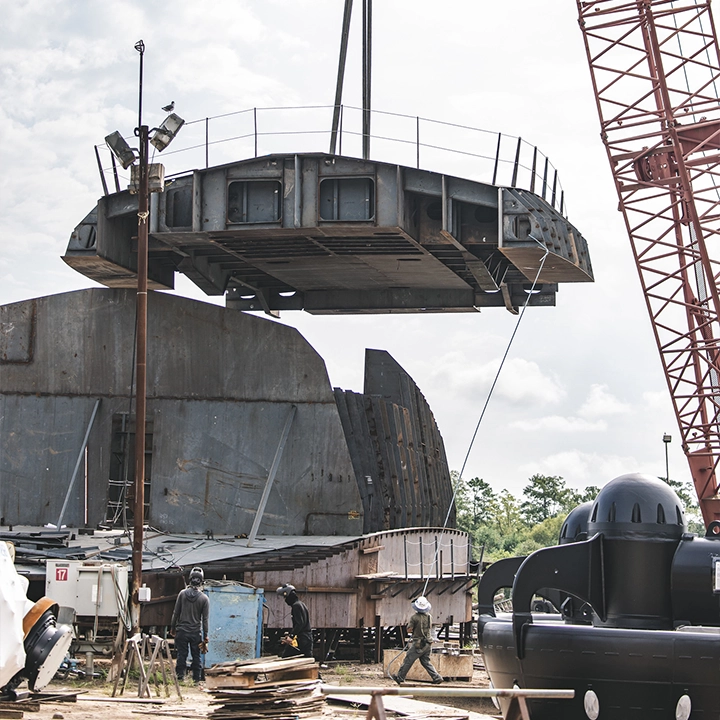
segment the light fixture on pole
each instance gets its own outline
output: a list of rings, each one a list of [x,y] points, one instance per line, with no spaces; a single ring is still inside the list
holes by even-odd
[[[142,121],[143,70],[144,44],[141,39],[134,46],[140,55],[139,75],[138,125],[135,131],[139,146],[137,151],[130,148],[118,131],[106,136],[106,143],[125,170],[132,165],[130,192],[138,195],[137,307],[136,318],[135,423],[135,464],[133,526],[131,610],[133,634],[140,631],[140,611],[139,594],[142,583],[142,557],[144,522],[144,501],[146,410],[147,303],[149,224],[149,193],[164,190],[164,169],[162,165],[149,165],[148,161],[150,141],[161,152],[168,146],[184,122],[181,118],[173,113],[163,123],[161,127],[154,129],[155,135],[150,139],[150,130]],[[151,174],[157,181],[151,187],[148,180]]]
[[[160,153],[170,144],[177,134],[185,121],[175,113],[171,113],[158,128],[156,128],[150,142]]]
[[[106,144],[125,170],[134,163],[136,159],[135,153],[122,136],[119,131],[116,131],[105,137]]]
[[[672,440],[672,435],[665,433],[663,436],[663,442],[665,446],[666,473],[666,482],[670,482],[669,473],[669,460],[668,451],[669,445]]]

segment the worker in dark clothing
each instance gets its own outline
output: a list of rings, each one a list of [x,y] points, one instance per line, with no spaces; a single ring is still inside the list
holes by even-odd
[[[411,636],[405,659],[397,675],[390,675],[398,684],[403,684],[407,675],[415,661],[419,659],[422,665],[431,677],[433,684],[439,684],[443,682],[443,678],[434,667],[430,659],[433,639],[432,628],[431,604],[425,597],[420,596],[411,604],[415,612],[410,618],[407,628]]]
[[[191,571],[189,577],[189,585],[178,594],[171,622],[171,632],[175,634],[175,646],[177,654],[176,674],[179,680],[184,679],[188,654],[188,650],[192,656],[191,665],[193,679],[196,683],[202,681],[201,644],[207,653],[209,610],[209,599],[202,591],[204,580],[204,574],[202,568],[194,567]]]
[[[293,646],[295,640],[299,651],[304,657],[313,658],[313,642],[312,631],[307,607],[298,597],[294,586],[287,583],[281,587],[277,588],[276,593],[284,598],[285,603],[291,607],[291,613],[293,625],[292,630],[292,636],[287,635],[281,640],[285,645]]]

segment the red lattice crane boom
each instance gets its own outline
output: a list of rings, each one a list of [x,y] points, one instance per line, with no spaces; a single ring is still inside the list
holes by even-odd
[[[606,148],[679,427],[705,524],[720,519],[717,470],[720,453],[720,300],[717,287],[720,267],[720,62],[717,39],[709,0],[576,0],[601,122],[601,135]]]

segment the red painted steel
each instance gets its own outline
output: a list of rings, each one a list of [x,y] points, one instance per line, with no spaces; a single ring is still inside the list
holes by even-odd
[[[720,268],[720,109],[719,92],[720,66],[717,39],[709,2],[697,0],[576,0],[601,124],[601,135],[605,145],[682,438],[705,523],[720,519],[716,466],[720,458],[720,371],[718,348],[720,333],[720,300],[717,287]]]

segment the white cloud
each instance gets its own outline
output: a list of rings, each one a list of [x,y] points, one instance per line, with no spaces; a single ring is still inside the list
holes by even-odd
[[[535,473],[562,476],[569,487],[581,488],[591,484],[601,486],[618,476],[632,472],[642,472],[635,457],[627,457],[610,454],[590,453],[577,450],[567,450],[546,456],[531,464],[523,465],[520,469],[527,473],[528,477]]]
[[[591,422],[582,418],[568,417],[553,415],[538,418],[514,421],[510,425],[511,428],[527,432],[546,431],[556,433],[573,433],[602,432],[607,430],[607,423],[602,420]]]
[[[503,366],[494,388],[491,402],[502,400],[514,404],[528,403],[537,404],[557,404],[565,395],[565,390],[556,378],[542,370],[536,362],[520,358],[507,360]],[[483,363],[475,362],[459,349],[440,357],[433,375],[433,381],[445,386],[447,390],[460,394],[475,401],[486,398],[492,388],[501,362],[498,357]]]
[[[603,384],[593,384],[585,401],[577,413],[582,417],[593,418],[630,413],[631,409],[627,403],[623,403],[608,391],[608,386]]]

